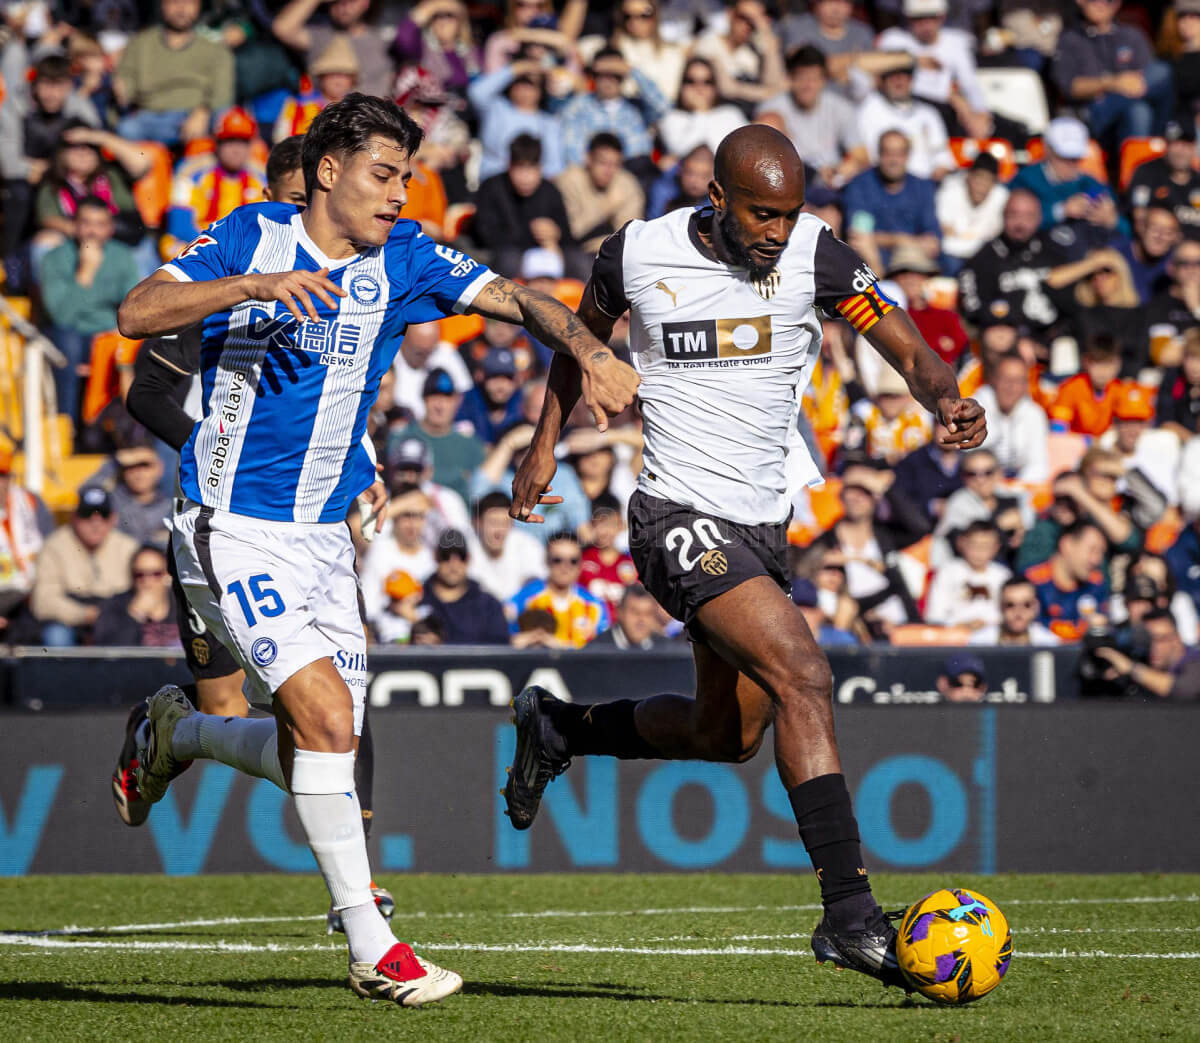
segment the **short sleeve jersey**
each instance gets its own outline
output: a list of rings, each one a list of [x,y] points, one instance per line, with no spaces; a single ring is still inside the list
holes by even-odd
[[[244,274],[329,269],[329,279],[346,292],[333,309],[313,297],[319,320],[299,324],[280,302],[249,301],[208,317],[203,324],[201,358],[203,416],[181,454],[180,481],[184,494],[205,506],[259,518],[310,523],[341,522],[353,497],[369,486],[375,474],[373,455],[364,444],[368,413],[408,324],[438,319],[466,308],[495,274],[472,259],[426,237],[414,221],[398,220],[385,244],[344,259],[330,259],[310,240],[296,207],[278,202],[243,206],[196,237],[164,270],[180,281],[212,280]]]
[[[638,484],[646,493],[742,524],[779,523],[789,517],[788,473],[810,483],[820,475],[807,450],[793,438],[799,399],[810,380],[821,345],[821,310],[844,317],[860,332],[865,332],[896,305],[883,294],[871,269],[817,217],[802,213],[773,272],[761,281],[715,257],[700,236],[700,223],[712,215],[705,207],[693,211],[677,210],[651,222],[633,221],[605,241],[592,271],[592,286],[598,308],[612,317],[630,309],[632,360],[641,378],[639,394],[643,415],[644,467]],[[800,456],[800,468],[787,459],[789,449]]]

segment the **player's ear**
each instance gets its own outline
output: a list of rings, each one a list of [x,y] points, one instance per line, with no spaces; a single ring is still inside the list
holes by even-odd
[[[724,190],[719,181],[714,178],[709,184],[708,191],[710,201],[715,209],[723,211],[726,207],[726,198]]]
[[[332,189],[337,176],[340,172],[341,164],[337,157],[331,154],[325,154],[318,162],[316,173],[317,186],[327,191]]]

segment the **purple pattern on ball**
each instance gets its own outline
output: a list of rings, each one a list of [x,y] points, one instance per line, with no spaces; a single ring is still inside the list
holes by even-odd
[[[950,980],[954,976],[959,954],[956,950],[956,952],[947,954],[941,954],[936,957],[936,969],[935,980],[940,983]]]
[[[928,936],[930,928],[936,917],[934,914],[927,913],[920,916],[913,925],[911,932],[912,941],[920,941],[925,940]]]
[[[960,905],[973,905],[977,900],[962,891],[954,891],[955,894],[958,899]]]
[[[1003,977],[1007,970],[1011,959],[1006,959],[997,964],[997,972],[999,977]]]

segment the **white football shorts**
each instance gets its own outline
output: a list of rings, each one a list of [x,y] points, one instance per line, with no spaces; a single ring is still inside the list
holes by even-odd
[[[175,500],[173,543],[180,581],[193,607],[246,671],[246,693],[251,702],[268,707],[280,686],[307,664],[330,657],[353,696],[355,735],[361,733],[366,691],[366,640],[360,614],[354,550],[346,523],[313,524],[265,520],[203,507],[189,499]]]

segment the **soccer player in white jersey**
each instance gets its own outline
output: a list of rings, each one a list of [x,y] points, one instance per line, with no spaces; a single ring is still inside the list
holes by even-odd
[[[695,697],[671,694],[585,706],[560,702],[539,688],[526,689],[516,699],[517,746],[505,797],[512,825],[521,830],[533,823],[545,785],[580,755],[743,762],[754,755],[773,722],[775,760],[820,885],[824,914],[811,942],[818,959],[864,972],[890,985],[906,987],[895,961],[895,930],[872,896],[834,734],[831,670],[792,599],[786,562],[789,470],[810,481],[818,472],[799,439],[792,438],[796,410],[821,346],[820,310],[840,313],[903,375],[914,396],[947,426],[946,444],[969,450],[984,441],[986,420],[977,402],[961,399],[953,371],[926,345],[907,315],[882,293],[870,269],[815,216],[803,213],[804,181],[801,162],[788,138],[763,125],[730,133],[718,150],[708,206],[628,225],[604,242],[578,313],[601,341],[627,308],[631,316],[630,350],[639,375],[646,462],[630,505],[630,548],[643,583],[667,610],[686,624],[693,643],[697,680]],[[568,360],[556,355],[535,439],[514,480],[513,516],[534,522],[555,470],[554,445],[577,397],[578,375]]]
[[[204,412],[180,454],[181,497],[173,517],[176,565],[190,603],[245,669],[253,698],[273,705],[274,719],[225,718],[196,713],[180,690],[168,685],[150,700],[148,733],[137,749],[139,793],[151,803],[160,799],[183,761],[199,757],[219,760],[287,789],[346,932],[353,991],[415,1007],[459,991],[462,978],[418,957],[394,936],[370,897],[371,877],[354,779],[354,749],[364,710],[366,645],[357,607],[354,553],[345,519],[352,500],[365,490],[376,509],[387,501],[365,436],[367,415],[407,325],[465,311],[530,327],[539,340],[576,357],[586,374],[586,396],[600,425],[632,402],[638,379],[561,304],[501,278],[471,259],[426,239],[417,223],[399,219],[421,130],[392,102],[355,93],[321,111],[306,135],[301,156],[309,204],[304,211],[274,203],[246,205],[206,230],[175,259],[132,290],[119,309],[119,327],[129,337],[161,336],[203,321],[201,364]]]

